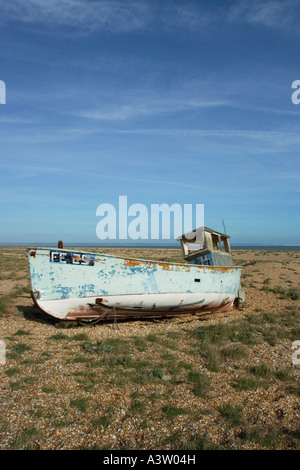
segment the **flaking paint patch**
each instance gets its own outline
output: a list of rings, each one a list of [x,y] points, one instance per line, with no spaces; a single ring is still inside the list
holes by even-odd
[[[64,299],[69,298],[71,293],[72,293],[72,288],[70,287],[57,286],[55,293],[56,293],[58,298],[60,298]],[[43,293],[44,295],[44,292]]]

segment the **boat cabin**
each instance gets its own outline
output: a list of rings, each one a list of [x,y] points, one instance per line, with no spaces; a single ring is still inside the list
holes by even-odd
[[[202,227],[185,234],[178,238],[181,244],[183,252],[183,256],[190,264],[194,264],[214,266],[233,266],[233,263],[228,235],[205,227]]]
[[[184,259],[188,261],[189,264],[194,264],[212,266],[233,266],[233,262],[229,239],[230,237],[226,234],[204,227],[202,227],[185,234],[178,238],[182,247]],[[237,307],[241,304],[245,304],[245,293],[240,283],[237,297],[234,303]]]

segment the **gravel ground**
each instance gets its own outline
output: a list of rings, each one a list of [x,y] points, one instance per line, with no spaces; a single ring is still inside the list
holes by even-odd
[[[6,345],[6,363],[0,366],[0,449],[157,449],[199,449],[206,448],[245,449],[299,449],[299,387],[300,365],[292,365],[292,341],[300,339],[299,300],[277,291],[276,286],[284,287],[286,293],[299,288],[300,254],[291,252],[234,251],[235,264],[244,264],[243,283],[246,293],[246,305],[227,313],[217,313],[200,317],[189,316],[158,321],[141,321],[63,328],[36,310],[29,295],[29,278],[26,256],[21,248],[0,249],[1,257],[0,290],[2,305],[0,320],[0,338]],[[229,327],[237,325],[230,342],[216,343],[199,343],[194,333],[200,328]],[[157,259],[168,256],[173,260],[180,260],[180,251],[171,249],[164,257],[159,250],[144,250],[138,257]],[[241,339],[243,324],[255,329],[256,342],[246,342]],[[243,349],[241,356],[233,355],[220,360],[220,349],[233,346]],[[208,383],[206,392],[195,393],[195,385],[201,374]],[[257,381],[254,385],[237,388],[235,384],[244,377]],[[13,252],[17,263],[17,269],[7,261]],[[216,367],[208,364],[208,356],[217,361]],[[288,322],[289,314],[293,316],[293,323]]]

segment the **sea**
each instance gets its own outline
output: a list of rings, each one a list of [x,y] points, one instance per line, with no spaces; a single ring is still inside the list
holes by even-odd
[[[181,248],[179,244],[134,244],[122,244],[112,243],[108,244],[86,243],[70,243],[64,242],[64,247],[69,248],[73,247],[100,248],[137,248],[141,249],[146,248],[151,249],[172,249]],[[253,244],[237,245],[231,244],[231,250],[251,250],[255,251],[259,250],[266,251],[266,250],[273,251],[300,251],[300,245],[257,245]],[[32,242],[30,243],[20,242],[18,243],[0,243],[0,247],[34,247],[38,246],[43,247],[57,247],[57,242],[51,242],[47,243],[43,242]]]

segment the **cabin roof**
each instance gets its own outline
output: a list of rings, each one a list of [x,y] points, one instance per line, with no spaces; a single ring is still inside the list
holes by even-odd
[[[207,232],[212,234],[219,235],[223,238],[230,238],[230,236],[224,233],[211,229],[207,227],[200,227],[198,228],[180,236],[176,239],[179,241],[183,239],[192,240],[193,240],[192,235],[192,234],[198,235],[199,235],[204,232]]]
[[[215,230],[211,229],[207,227],[204,227],[204,231],[214,234],[220,235],[225,238],[230,238],[230,236],[225,233],[219,232]]]

